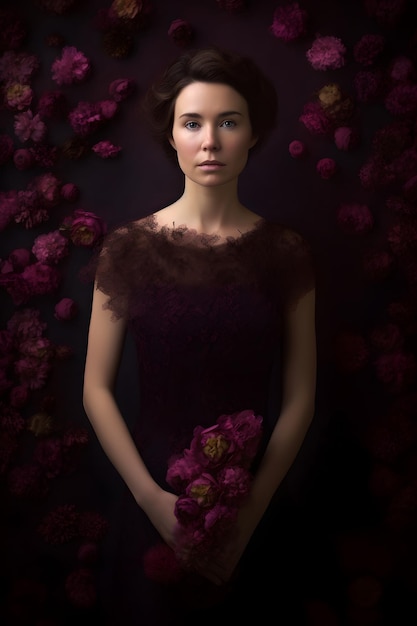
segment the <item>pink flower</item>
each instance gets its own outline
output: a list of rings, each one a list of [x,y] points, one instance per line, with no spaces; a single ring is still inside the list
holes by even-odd
[[[110,83],[109,88],[109,93],[110,97],[117,102],[121,102],[131,95],[134,91],[136,87],[136,84],[134,80],[125,78],[121,78],[115,80]]]
[[[95,585],[95,579],[92,570],[85,568],[81,568],[71,573],[67,578],[65,584],[65,590],[68,598],[72,604],[79,608],[88,609],[95,605],[97,597]]]
[[[372,214],[367,205],[352,203],[344,203],[339,208],[337,212],[337,219],[338,223],[345,232],[352,234],[364,235],[372,230],[374,223],[374,219]]]
[[[83,53],[73,46],[65,46],[62,52],[61,58],[57,58],[52,65],[52,79],[59,85],[70,84],[83,81],[88,74],[91,68],[90,61]]]
[[[296,140],[294,140],[290,142],[289,147],[289,152],[291,156],[292,157],[296,159],[300,158],[306,155],[306,149],[305,145],[302,141]]]
[[[316,167],[317,172],[321,178],[326,180],[332,178],[337,171],[337,165],[333,158],[322,158],[317,162]]]
[[[55,166],[57,162],[59,155],[58,148],[55,146],[49,145],[45,143],[39,143],[30,147],[30,152],[34,159],[35,163],[41,167],[47,168],[51,168]]]
[[[60,197],[60,192],[61,182],[57,176],[51,172],[48,172],[37,177],[34,181],[34,187],[41,197],[42,201],[51,207],[55,206],[59,203]]]
[[[34,165],[34,158],[30,149],[25,148],[21,148],[16,150],[13,155],[13,161],[16,168],[21,171],[29,169]]]
[[[403,55],[399,55],[392,60],[389,66],[388,71],[389,76],[393,82],[397,83],[401,82],[402,83],[410,82],[414,80],[416,74],[414,65],[411,59]]]
[[[63,236],[58,229],[49,233],[38,236],[35,240],[32,249],[33,253],[39,262],[50,264],[57,264],[69,254],[69,248],[68,239]]]
[[[187,485],[185,492],[186,496],[193,499],[202,508],[211,507],[218,497],[218,486],[215,480],[210,474],[203,472],[200,476]]]
[[[7,86],[5,90],[5,101],[7,106],[12,109],[16,109],[21,111],[29,107],[32,101],[33,96],[33,92],[30,86],[18,83],[12,83]]]
[[[17,385],[10,390],[10,400],[11,406],[17,408],[21,408],[26,405],[29,399],[30,394],[28,389],[26,385]]]
[[[29,110],[24,112],[16,114],[15,117],[14,127],[16,136],[24,143],[30,139],[35,142],[39,142],[44,138],[46,131],[46,126],[41,119],[39,114],[33,115],[33,111]]]
[[[354,129],[348,126],[341,126],[336,129],[334,133],[334,138],[336,147],[340,150],[344,151],[348,151],[353,148],[357,146],[359,142],[359,136],[357,130]]]
[[[403,351],[398,351],[380,355],[375,361],[376,377],[386,386],[389,391],[396,393],[402,392],[416,382],[417,374],[417,366],[414,354]]]
[[[54,314],[55,318],[59,320],[71,320],[75,318],[78,312],[78,306],[75,301],[70,298],[63,298],[55,305]]]
[[[313,68],[313,69],[320,70],[338,69],[345,65],[345,60],[346,48],[340,39],[334,36],[320,36],[316,38],[311,47],[306,53],[307,59]]]
[[[104,120],[108,120],[112,119],[117,112],[119,108],[118,103],[113,99],[107,99],[97,103],[98,105],[101,117]]]
[[[76,210],[73,215],[65,220],[63,226],[64,231],[67,231],[70,239],[75,246],[91,247],[97,244],[105,233],[107,229],[105,224],[102,219],[93,213],[81,210]]]
[[[298,120],[302,122],[309,132],[315,135],[327,135],[332,129],[332,124],[319,102],[307,102],[303,108],[303,112]]]
[[[179,18],[172,21],[169,27],[168,31],[168,35],[173,42],[180,47],[184,47],[188,45],[191,41],[193,37],[194,33],[191,24],[187,21],[183,19]]]
[[[30,295],[43,295],[51,293],[55,291],[60,283],[61,279],[61,276],[58,270],[50,265],[45,263],[39,262],[26,266],[21,275],[23,279],[28,285]]]
[[[364,0],[364,5],[368,15],[375,18],[379,25],[391,27],[396,25],[406,9],[407,0]]]
[[[100,105],[96,103],[83,102],[79,102],[76,108],[71,111],[68,116],[71,126],[76,134],[85,137],[91,134],[99,127],[103,120]]]
[[[0,80],[6,84],[13,83],[29,84],[32,77],[35,72],[39,67],[39,59],[34,55],[30,55],[26,53],[7,50],[0,58]]]
[[[355,61],[365,66],[372,65],[384,50],[386,42],[384,36],[379,34],[364,34],[354,46],[353,53]]]
[[[99,142],[92,146],[92,150],[99,156],[104,159],[116,157],[120,152],[122,147],[112,144],[109,140],[104,140]]]
[[[62,186],[60,192],[63,199],[70,202],[74,202],[78,200],[80,193],[79,188],[73,183],[67,183],[63,185]]]
[[[271,33],[277,38],[282,40],[286,43],[300,38],[306,33],[307,13],[304,9],[301,8],[298,2],[294,2],[286,5],[277,7],[274,12],[273,18],[273,22],[270,28]]]
[[[0,166],[8,162],[13,154],[13,140],[9,135],[5,134],[0,134]]]

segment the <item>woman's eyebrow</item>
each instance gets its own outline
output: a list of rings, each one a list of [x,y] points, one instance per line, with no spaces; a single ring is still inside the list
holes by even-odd
[[[218,114],[218,118],[226,116],[234,115],[238,115],[242,116],[242,112],[231,110],[233,111],[225,111]],[[193,112],[188,112],[180,115],[179,118],[186,117],[191,117],[195,118],[200,119],[203,117],[201,114]]]

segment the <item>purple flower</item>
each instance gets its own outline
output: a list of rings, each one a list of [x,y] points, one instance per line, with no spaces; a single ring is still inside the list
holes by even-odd
[[[39,142],[44,138],[46,131],[46,125],[41,119],[39,114],[33,115],[33,111],[29,110],[15,115],[14,129],[16,135],[23,143],[30,139],[35,142]]]
[[[69,244],[68,239],[61,234],[58,229],[54,231],[46,234],[39,235],[35,240],[32,249],[33,253],[39,262],[50,264],[57,264],[69,254]]]
[[[113,158],[117,156],[121,152],[121,147],[113,144],[107,140],[103,140],[92,146],[92,150],[99,156],[104,159]]]
[[[52,79],[59,85],[68,85],[74,83],[83,81],[88,74],[91,68],[90,61],[83,53],[73,46],[65,46],[62,52],[61,58],[57,58],[52,65]]]
[[[293,140],[289,145],[289,152],[291,156],[292,157],[296,159],[300,158],[306,155],[306,149],[305,145],[302,141],[298,140]]]
[[[337,69],[343,67],[345,63],[346,48],[340,39],[334,36],[320,36],[316,38],[311,47],[306,53],[307,59],[313,68],[317,70],[322,70]]]
[[[301,8],[298,2],[293,2],[293,3],[277,7],[274,12],[273,18],[273,22],[270,28],[271,33],[277,38],[282,40],[285,42],[289,42],[298,39],[306,33],[307,12]]]

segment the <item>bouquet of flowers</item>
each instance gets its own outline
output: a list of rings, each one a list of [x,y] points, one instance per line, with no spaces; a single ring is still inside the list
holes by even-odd
[[[250,468],[256,454],[262,434],[262,417],[257,415],[250,409],[228,415],[221,415],[213,426],[206,428],[199,426],[195,427],[190,447],[170,459],[166,478],[168,483],[179,495],[176,505],[175,514],[177,518],[175,559],[182,570],[193,570],[196,563],[202,564],[221,550],[225,540],[236,522],[239,508],[249,490],[252,478]],[[159,549],[150,550],[145,558],[145,568],[149,577],[158,579],[156,559],[165,569],[169,560],[164,557]]]

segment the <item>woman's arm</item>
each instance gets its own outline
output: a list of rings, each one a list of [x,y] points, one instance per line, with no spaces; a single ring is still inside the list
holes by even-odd
[[[176,521],[174,513],[176,496],[161,489],[150,475],[140,455],[117,405],[114,395],[114,387],[125,337],[126,325],[124,319],[112,320],[112,312],[104,307],[108,296],[95,287],[93,297],[84,377],[83,400],[85,411],[106,454],[127,485],[139,506],[143,509],[166,542],[173,546],[172,532]]]
[[[214,582],[219,583],[227,581],[233,572],[252,534],[266,510],[272,498],[294,461],[305,438],[314,414],[316,387],[316,341],[315,318],[315,290],[313,289],[300,299],[295,308],[289,312],[285,321],[284,342],[283,385],[283,400],[280,414],[252,484],[250,494],[240,512],[236,539],[226,552],[222,563],[213,563],[211,571],[205,574]]]

